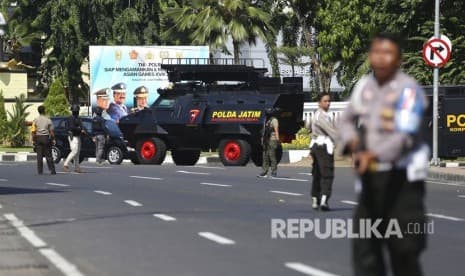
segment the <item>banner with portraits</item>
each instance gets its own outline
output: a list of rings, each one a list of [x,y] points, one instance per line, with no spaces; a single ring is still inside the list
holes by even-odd
[[[209,50],[208,46],[89,46],[89,52],[90,74],[90,97],[93,111],[98,107],[103,109],[105,116],[110,117],[116,121],[121,117],[131,112],[151,105],[158,97],[157,89],[169,86],[167,73],[161,69],[162,59],[209,58]]]

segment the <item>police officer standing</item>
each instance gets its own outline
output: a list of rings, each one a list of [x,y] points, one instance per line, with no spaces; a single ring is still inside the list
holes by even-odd
[[[313,179],[311,191],[312,203],[312,208],[317,209],[320,207],[322,211],[329,211],[329,206],[328,201],[331,195],[334,176],[334,144],[337,137],[336,131],[330,115],[328,113],[330,105],[330,93],[320,93],[317,98],[317,100],[319,107],[315,113],[312,122],[312,127],[311,142],[310,146],[313,163],[312,173]]]
[[[33,129],[32,133],[34,142],[36,144],[37,160],[37,169],[39,175],[43,174],[43,160],[44,154],[46,159],[48,168],[52,175],[56,174],[55,168],[51,152],[51,144],[55,144],[55,137],[53,124],[51,120],[45,114],[45,107],[41,105],[38,108],[39,117],[36,118],[33,122]]]
[[[270,164],[271,162],[271,176],[276,178],[277,174],[277,150],[280,144],[279,133],[279,124],[278,120],[275,116],[276,110],[272,108],[266,108],[265,112],[267,120],[266,121],[264,127],[262,139],[263,155],[262,172],[257,177],[265,177],[267,176]]]
[[[148,89],[144,86],[139,86],[141,87],[137,87],[134,91],[134,101],[135,99],[134,108],[130,111],[135,112],[148,108]]]
[[[67,172],[69,171],[69,163],[74,159],[75,172],[81,173],[79,162],[79,157],[81,149],[81,134],[85,133],[81,120],[79,117],[79,113],[80,107],[76,103],[71,106],[72,115],[68,119],[66,123],[67,130],[69,135],[68,139],[70,147],[70,152],[65,160],[64,165],[64,171]]]
[[[353,240],[353,255],[354,271],[356,276],[375,275],[386,275],[383,252],[389,253],[393,274],[397,276],[417,276],[422,274],[418,258],[425,247],[425,230],[417,234],[408,232],[408,225],[414,223],[422,226],[426,222],[424,203],[425,186],[424,181],[428,164],[429,152],[421,137],[420,128],[426,103],[423,91],[415,81],[400,70],[401,60],[401,51],[400,44],[394,35],[380,34],[373,39],[369,52],[369,60],[373,73],[362,78],[353,90],[349,105],[341,119],[340,132],[343,149],[354,154],[354,160],[361,184],[361,190],[354,217],[355,232],[360,234],[360,220],[383,221],[377,229],[383,237],[358,238]],[[389,224],[398,226],[400,230],[394,235],[386,236]]]
[[[125,106],[126,94],[126,84],[124,83],[118,83],[111,87],[111,90],[113,90],[113,101],[109,106],[108,113],[112,119],[118,123],[121,117],[128,115],[128,111],[126,105]]]
[[[103,158],[106,139],[105,119],[102,116],[102,109],[98,107],[97,107],[95,111],[95,115],[96,114],[92,120],[92,125],[93,135],[94,135],[92,139],[96,146],[96,160],[97,164],[101,164],[103,163],[105,159]]]

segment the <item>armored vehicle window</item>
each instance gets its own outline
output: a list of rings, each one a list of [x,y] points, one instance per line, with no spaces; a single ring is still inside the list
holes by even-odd
[[[158,106],[161,107],[173,107],[175,102],[175,99],[163,99],[159,102]]]

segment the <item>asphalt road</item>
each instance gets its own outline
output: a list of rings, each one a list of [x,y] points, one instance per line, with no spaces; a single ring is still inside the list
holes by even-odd
[[[211,166],[179,167],[173,165],[153,166],[138,166],[128,165],[99,167],[91,163],[83,163],[83,174],[60,173],[62,166],[58,166],[59,175],[36,175],[34,163],[0,163],[0,214],[14,224],[21,221],[32,234],[27,240],[34,243],[34,237],[45,243],[35,247],[50,250],[59,258],[49,257],[55,266],[60,266],[65,275],[168,275],[179,276],[196,275],[200,276],[235,275],[352,275],[350,247],[350,239],[318,239],[313,232],[300,239],[271,239],[271,219],[300,219],[351,218],[355,202],[354,177],[349,168],[338,168],[330,204],[333,211],[323,213],[311,209],[309,195],[311,177],[307,167],[280,167],[277,179],[257,179],[256,174],[260,171],[255,167],[228,168]],[[421,259],[425,275],[463,275],[465,252],[465,186],[449,185],[445,183],[428,183],[426,204],[430,218],[434,223],[434,233],[429,236],[428,247]]]

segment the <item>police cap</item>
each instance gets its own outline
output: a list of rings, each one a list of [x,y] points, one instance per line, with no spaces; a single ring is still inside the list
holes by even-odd
[[[137,97],[147,97],[148,95],[148,89],[144,86],[139,86],[141,87],[137,87],[134,91],[134,96]]]
[[[102,89],[101,89],[95,92],[94,91],[94,96],[95,94],[97,98],[102,98],[104,99],[109,97],[109,95],[110,89],[106,88]]]
[[[122,82],[116,84],[111,87],[111,90],[113,90],[113,92],[120,93],[125,93],[126,91],[126,84]]]

